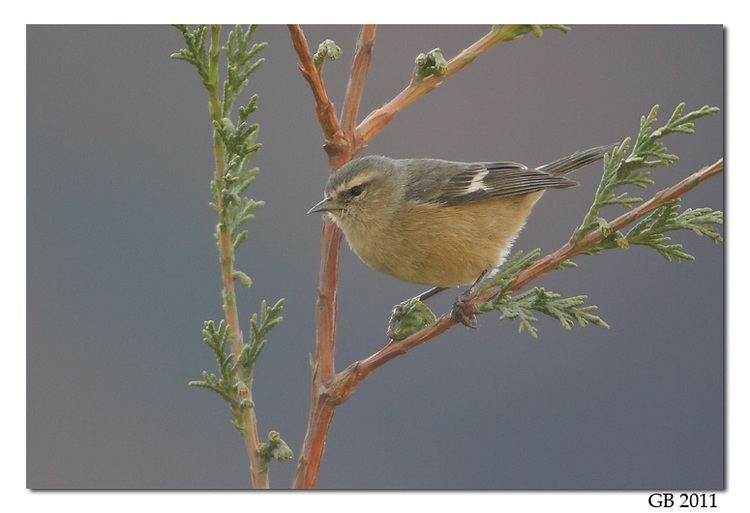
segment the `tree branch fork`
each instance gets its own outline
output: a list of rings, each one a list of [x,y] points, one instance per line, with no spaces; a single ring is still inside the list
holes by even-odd
[[[310,409],[306,434],[300,454],[293,486],[297,488],[312,488],[316,482],[328,432],[336,408],[348,399],[360,383],[388,362],[437,337],[454,326],[457,322],[448,314],[440,316],[435,322],[401,341],[390,341],[370,356],[352,363],[337,374],[334,364],[336,337],[336,295],[338,275],[338,258],[342,233],[326,215],[321,234],[321,261],[316,309],[317,328],[311,387]],[[306,38],[299,25],[288,25],[290,36],[299,61],[299,69],[312,91],[316,106],[315,112],[323,134],[331,173],[349,161],[400,112],[420,97],[435,89],[447,79],[498,43],[511,39],[519,25],[504,25],[501,30],[494,29],[447,62],[446,72],[442,75],[432,75],[421,80],[413,80],[391,100],[369,113],[359,125],[355,126],[377,28],[372,25],[363,25],[352,62],[340,123],[333,104],[327,94],[322,76],[314,65]],[[724,170],[723,158],[671,186],[658,192],[649,200],[621,215],[609,223],[613,230],[619,230],[663,205],[675,200],[704,181]],[[594,230],[577,242],[570,241],[515,275],[510,290],[518,290],[604,238],[602,230]],[[479,291],[465,303],[465,314],[479,314],[478,305],[494,298],[500,289],[490,288]]]

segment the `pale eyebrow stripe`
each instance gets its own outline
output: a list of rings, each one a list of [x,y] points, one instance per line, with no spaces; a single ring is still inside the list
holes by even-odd
[[[369,172],[356,175],[347,181],[340,184],[338,186],[334,191],[334,192],[338,193],[349,189],[356,186],[365,184],[371,181],[377,174],[373,172]]]

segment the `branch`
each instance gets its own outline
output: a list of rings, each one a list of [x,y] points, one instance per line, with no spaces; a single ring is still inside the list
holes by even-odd
[[[336,300],[339,256],[342,233],[327,215],[323,221],[321,236],[321,255],[319,275],[318,295],[316,303],[316,344],[311,387],[310,408],[305,438],[301,449],[293,484],[293,488],[312,488],[316,481],[325,446],[327,435],[335,410],[326,393],[335,373],[336,318],[337,304]],[[290,25],[289,29],[293,44],[300,60],[300,70],[312,89],[317,107],[316,112],[326,142],[324,147],[328,155],[331,173],[353,158],[350,141],[360,102],[375,36],[375,26],[363,26],[352,63],[342,115],[344,122],[343,131],[339,124],[319,73],[312,60],[304,34],[299,26]]]
[[[660,207],[677,199],[703,182],[724,170],[724,162],[722,157],[714,163],[701,169],[674,185],[658,192],[649,200],[621,215],[609,223],[612,231],[618,231]],[[576,243],[569,242],[553,253],[539,260],[517,275],[511,290],[518,290],[539,276],[557,267],[564,261],[582,252],[583,249],[601,241],[605,236],[601,230],[595,230]],[[483,298],[479,297],[474,303],[481,302]],[[491,294],[493,290],[486,290],[486,294]]]
[[[243,347],[243,335],[241,330],[236,301],[234,282],[234,248],[231,231],[227,222],[224,220],[219,223],[218,237],[224,300],[223,306],[226,322],[229,326],[231,351],[235,355],[240,355]],[[262,464],[258,449],[260,443],[258,435],[255,408],[251,407],[242,411],[246,428],[242,435],[250,462],[251,480],[254,488],[269,488],[268,474],[262,470]],[[209,55],[209,82],[207,86],[209,94],[209,108],[212,121],[218,124],[221,120],[221,107],[218,90],[218,64],[220,45],[219,39],[220,29],[218,25],[212,25]],[[215,179],[220,180],[225,174],[224,148],[218,130],[214,130],[213,137],[215,164]],[[252,396],[251,387],[245,387],[240,398],[252,404]],[[216,200],[218,210],[223,211],[223,199],[220,194]],[[238,378],[241,379],[241,370],[237,370]]]
[[[443,315],[433,324],[399,342],[389,342],[378,351],[365,359],[355,362],[337,374],[328,391],[332,403],[336,405],[345,402],[359,384],[375,371],[391,360],[440,335],[456,324],[450,315]],[[677,199],[704,181],[724,170],[723,158],[696,172],[674,185],[658,192],[648,201],[621,215],[609,223],[613,231],[621,229],[660,207]],[[601,241],[605,236],[601,229],[590,233],[577,242],[568,242],[556,251],[540,259],[526,269],[517,274],[509,290],[519,290],[535,279],[559,267],[561,263],[581,253],[587,248]],[[489,301],[497,294],[499,289],[495,287],[481,291],[466,302],[466,313],[480,314],[477,304]]]
[[[316,114],[326,140],[325,148],[329,156],[338,152],[346,145],[346,139],[337,119],[334,106],[328,97],[322,78],[314,64],[304,33],[299,25],[287,25],[289,30],[293,45],[299,59],[299,69],[303,76],[309,84],[316,102]]]
[[[364,25],[361,31],[357,44],[351,67],[349,81],[347,87],[341,118],[342,127],[346,134],[350,134],[354,131],[367,73],[370,64],[377,26],[375,25]]]
[[[353,152],[355,154],[384,129],[387,124],[401,111],[417,99],[433,90],[489,49],[502,42],[512,40],[518,37],[520,25],[503,25],[499,27],[494,27],[490,32],[452,58],[447,64],[447,69],[444,75],[434,74],[421,80],[414,80],[395,97],[381,107],[372,111],[356,128],[355,137],[357,144]]]

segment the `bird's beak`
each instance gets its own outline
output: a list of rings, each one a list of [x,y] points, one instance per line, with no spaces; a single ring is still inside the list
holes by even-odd
[[[318,212],[328,212],[334,210],[340,210],[341,207],[337,201],[330,197],[326,197],[316,204],[309,210],[308,210],[307,214]]]

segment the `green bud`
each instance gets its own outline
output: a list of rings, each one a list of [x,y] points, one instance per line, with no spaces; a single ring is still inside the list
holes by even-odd
[[[436,48],[425,54],[423,53],[419,54],[415,60],[414,77],[415,81],[420,81],[430,76],[436,75],[441,77],[446,75],[448,70],[448,65],[446,60],[442,54],[440,48]]]
[[[331,62],[336,60],[341,56],[342,52],[341,48],[331,39],[325,39],[319,46],[317,51],[313,56],[314,64],[319,71],[327,57]]]
[[[436,318],[433,312],[423,303],[417,299],[413,299],[406,303],[396,306],[390,321],[388,332],[388,336],[394,340],[402,340],[435,322]]]

